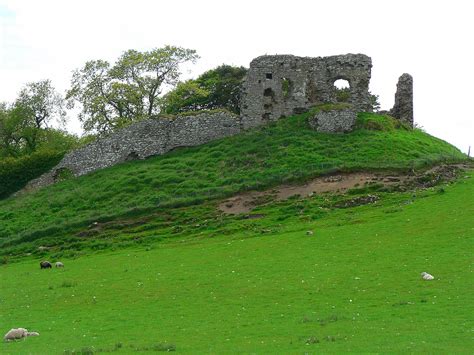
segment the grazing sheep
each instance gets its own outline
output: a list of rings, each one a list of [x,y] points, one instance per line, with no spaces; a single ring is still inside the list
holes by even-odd
[[[61,262],[56,262],[55,265],[56,268],[60,268],[64,267],[64,264]]]
[[[26,337],[28,333],[27,329],[23,328],[13,328],[5,334],[4,339],[5,341],[9,341],[19,339]]]
[[[424,280],[434,280],[434,276],[432,276],[432,275],[425,272],[422,272],[421,275]]]
[[[40,262],[40,268],[43,269],[52,268],[52,266],[50,262],[48,261],[44,261]]]

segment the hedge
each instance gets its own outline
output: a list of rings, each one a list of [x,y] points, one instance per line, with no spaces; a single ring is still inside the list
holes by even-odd
[[[7,197],[23,188],[29,181],[38,177],[52,168],[59,163],[65,153],[62,151],[49,151],[45,150],[18,158],[4,158],[0,159],[0,200]]]

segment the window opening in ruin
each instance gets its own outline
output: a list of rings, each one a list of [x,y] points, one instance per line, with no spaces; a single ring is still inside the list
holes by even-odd
[[[282,78],[282,92],[283,98],[287,99],[290,93],[291,86],[291,82],[290,80],[286,78]]]
[[[350,85],[349,81],[344,79],[339,79],[334,82],[335,97],[337,102],[349,102],[350,100],[350,93],[351,95]]]
[[[274,95],[273,90],[270,88],[268,88],[264,90],[264,96],[267,97],[273,97]]]
[[[317,103],[318,99],[317,92],[315,84],[312,79],[311,79],[306,82],[306,95],[307,103],[312,104],[313,104]]]
[[[266,79],[272,79],[272,73],[266,73]]]

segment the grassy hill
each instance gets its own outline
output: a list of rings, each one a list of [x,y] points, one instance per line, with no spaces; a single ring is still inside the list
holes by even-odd
[[[419,130],[406,130],[389,117],[372,114],[360,114],[358,124],[359,129],[349,134],[325,134],[312,131],[306,123],[307,115],[294,116],[272,125],[198,147],[179,149],[167,155],[120,165],[79,178],[65,181],[33,193],[0,201],[0,254],[4,256],[4,262],[16,256],[32,253],[38,256],[51,254],[55,257],[73,255],[84,249],[93,250],[155,241],[181,235],[183,229],[209,217],[216,232],[226,224],[225,217],[219,216],[208,202],[244,191],[269,187],[286,182],[301,181],[312,177],[337,171],[372,170],[412,170],[443,162],[465,161],[465,156],[452,146]],[[89,230],[94,223],[100,223],[105,228]],[[134,232],[136,237],[131,237],[131,226],[135,226]],[[159,228],[160,235],[153,234]]]
[[[0,322],[2,331],[21,326],[39,332],[40,336],[13,343],[0,343],[1,354],[85,354],[109,352],[128,353],[139,351],[173,350],[189,353],[326,353],[332,352],[397,353],[472,353],[472,265],[474,194],[474,175],[472,171],[462,175],[458,181],[428,189],[405,192],[376,192],[380,198],[377,203],[351,208],[336,208],[337,202],[350,196],[324,195],[303,199],[295,198],[262,206],[253,212],[262,216],[258,219],[215,216],[213,203],[174,209],[175,214],[159,212],[140,225],[123,224],[131,241],[138,235],[162,243],[131,244],[129,248],[72,258],[63,257],[65,269],[39,270],[38,258],[28,258],[0,267]],[[93,183],[115,186],[104,178],[116,176],[115,184],[127,177],[126,171],[144,172],[161,176],[152,166],[172,161],[176,165],[185,164],[176,157],[191,162],[190,156],[209,153],[237,141],[216,142],[200,149],[182,150],[171,156],[121,166],[80,179],[76,184],[71,181],[21,199],[3,202],[3,207],[17,203],[21,206],[42,196],[51,196],[44,202],[43,217],[53,220],[52,202],[64,209],[74,196],[92,190]],[[413,134],[413,143],[423,147],[422,141],[445,145],[420,132],[397,132],[391,142],[396,142]],[[367,138],[382,139],[386,132],[357,132],[348,139],[359,141],[365,136],[364,147],[372,145]],[[437,278],[429,283],[420,279],[421,271],[430,272]],[[136,190],[134,202],[148,200]],[[406,167],[415,161],[407,157],[415,153],[407,149]],[[308,151],[290,143],[285,146],[301,152]],[[119,207],[127,208],[127,201],[113,200]],[[236,144],[232,149],[250,149]],[[58,190],[67,195],[61,201]],[[282,129],[277,126],[269,129],[274,132]],[[256,134],[265,137],[267,129]],[[182,229],[173,235],[173,228]],[[255,139],[250,133],[245,139]],[[17,218],[13,209],[11,218]]]

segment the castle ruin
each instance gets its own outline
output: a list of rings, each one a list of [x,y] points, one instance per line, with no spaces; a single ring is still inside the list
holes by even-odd
[[[79,176],[133,159],[144,159],[151,156],[163,154],[178,147],[197,146],[208,142],[237,134],[244,130],[274,122],[283,117],[302,113],[317,105],[337,102],[335,80],[344,79],[349,83],[347,106],[337,109],[320,111],[308,119],[309,126],[316,130],[324,132],[347,132],[353,130],[358,112],[372,110],[369,91],[372,63],[371,58],[362,54],[348,54],[335,56],[311,58],[286,55],[260,56],[252,61],[243,85],[240,117],[226,111],[210,112],[198,112],[191,116],[179,116],[174,119],[151,119],[138,122],[67,154],[57,166],[37,179],[31,181],[25,189],[35,189],[55,183],[64,172]],[[392,116],[413,126],[413,78],[408,74],[403,74],[399,80],[395,97],[395,105],[389,112]]]
[[[288,55],[260,56],[252,61],[243,87],[243,97],[241,105],[241,121],[244,129],[262,125],[280,118],[304,112],[314,106],[325,103],[337,103],[334,82],[341,78],[348,81],[350,89],[350,96],[348,101],[356,112],[371,110],[369,88],[372,64],[370,57],[362,54],[348,54],[326,57],[319,57],[313,58]]]

